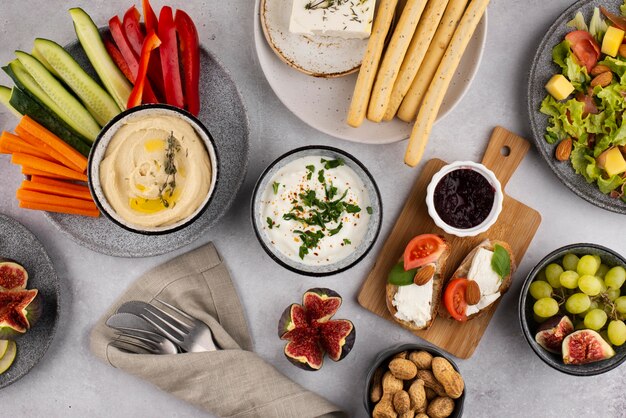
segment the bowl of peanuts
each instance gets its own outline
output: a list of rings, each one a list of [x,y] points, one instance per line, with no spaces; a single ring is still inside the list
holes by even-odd
[[[432,346],[413,344],[406,344],[386,349],[378,355],[373,366],[367,375],[364,400],[365,407],[371,417],[376,418],[390,417],[407,418],[442,418],[462,416],[466,389],[464,381],[457,366],[446,353]]]

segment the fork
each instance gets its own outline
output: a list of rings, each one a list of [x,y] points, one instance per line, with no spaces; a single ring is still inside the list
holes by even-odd
[[[159,299],[154,299],[158,302],[179,315],[182,319],[177,318],[164,310],[154,305],[148,304],[143,307],[147,313],[140,315],[153,326],[164,336],[188,352],[199,352],[214,351],[219,348],[214,342],[211,330],[207,325],[172,305]]]
[[[136,333],[116,332],[117,339],[111,341],[110,345],[128,352],[139,354],[177,354],[178,352],[176,345],[167,339],[158,335],[154,336],[145,334],[145,336],[140,333]]]

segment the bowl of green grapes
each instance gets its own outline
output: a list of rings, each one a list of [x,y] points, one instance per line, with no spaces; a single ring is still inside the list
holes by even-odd
[[[536,354],[548,365],[564,373],[580,376],[589,376],[604,373],[622,364],[626,359],[626,259],[615,251],[596,244],[573,244],[555,250],[538,263],[528,275],[520,292],[519,309],[519,318],[525,338]]]

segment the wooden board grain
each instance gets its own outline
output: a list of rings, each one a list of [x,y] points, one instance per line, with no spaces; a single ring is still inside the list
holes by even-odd
[[[358,297],[359,303],[365,308],[399,326],[392,318],[386,306],[385,297],[385,288],[388,272],[401,256],[406,245],[414,236],[425,233],[443,234],[453,248],[447,262],[443,277],[449,278],[470,250],[487,238],[507,241],[511,246],[518,265],[521,261],[541,222],[541,216],[537,211],[510,197],[505,194],[503,208],[497,222],[487,232],[475,237],[460,238],[445,233],[435,225],[428,213],[425,201],[427,187],[433,175],[446,164],[443,160],[433,159],[426,163],[407,199],[405,205],[379,255],[374,266],[364,282]],[[477,347],[501,299],[500,297],[488,310],[484,315],[465,323],[459,322],[438,316],[429,330],[413,332],[418,336],[438,346],[459,358],[469,358]],[[482,163],[494,172],[504,188],[531,146],[526,140],[498,126],[494,130],[483,158]],[[513,275],[513,280],[518,279],[518,273]]]

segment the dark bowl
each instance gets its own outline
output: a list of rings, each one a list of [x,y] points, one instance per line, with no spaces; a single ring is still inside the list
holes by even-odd
[[[376,403],[371,402],[369,394],[374,373],[379,367],[387,364],[395,354],[405,351],[426,351],[434,356],[438,356],[447,359],[456,371],[460,373],[459,368],[449,355],[443,351],[433,346],[422,345],[418,344],[405,344],[394,346],[384,350],[378,354],[374,363],[367,375],[364,393],[364,406],[369,416],[371,416]],[[467,390],[467,382],[464,380],[465,387],[461,396],[455,400],[455,408],[449,418],[457,418],[463,415],[464,402]]]
[[[560,355],[547,351],[535,341],[535,334],[539,324],[535,323],[533,311],[534,300],[528,291],[530,285],[541,270],[551,263],[560,262],[565,254],[572,253],[579,256],[587,254],[599,255],[603,263],[611,267],[618,265],[626,267],[626,258],[608,248],[595,244],[581,243],[583,244],[573,244],[562,247],[550,253],[533,268],[526,278],[521,290],[518,308],[521,327],[527,342],[539,358],[552,368],[564,373],[577,376],[591,376],[608,372],[626,361],[626,344],[619,347],[613,347],[616,354],[610,359],[582,365],[572,365],[564,364]]]
[[[135,107],[122,112],[105,125],[93,144],[88,163],[88,183],[90,191],[99,210],[115,224],[131,232],[147,235],[164,235],[180,230],[190,225],[206,211],[212,199],[219,180],[219,159],[214,140],[206,127],[197,118],[187,111],[173,106],[162,104],[149,104]],[[209,157],[211,163],[212,177],[212,182],[207,195],[199,207],[188,217],[170,225],[155,227],[146,227],[128,222],[118,215],[108,202],[100,183],[99,167],[108,146],[115,132],[127,121],[139,116],[144,113],[150,113],[174,116],[183,120],[192,126],[202,141]]]

